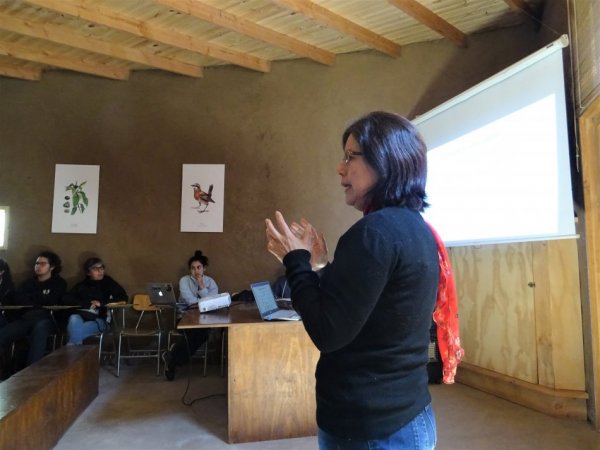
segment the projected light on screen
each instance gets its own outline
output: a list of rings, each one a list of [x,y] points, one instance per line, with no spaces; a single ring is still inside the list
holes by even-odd
[[[0,208],[0,248],[5,248],[6,244],[6,230],[7,226],[6,219],[6,209],[2,208]]]
[[[472,91],[468,91],[441,108],[413,121],[422,134],[429,148],[427,194],[431,206],[424,214],[425,219],[436,228],[448,246],[540,240],[573,237],[575,233],[571,188],[561,52],[554,51],[540,59],[538,54],[533,61],[526,59],[478,86]]]
[[[464,240],[465,234],[474,240],[480,240],[491,234],[500,239],[541,233],[550,235],[558,231],[558,210],[555,203],[558,171],[556,165],[556,140],[554,135],[540,130],[536,134],[522,128],[536,122],[543,124],[554,117],[554,97],[548,97],[488,125],[428,152],[428,177],[427,192],[431,208],[423,214],[429,222],[444,230],[444,239],[453,242]],[[470,204],[468,209],[461,208],[464,203]],[[465,192],[470,194],[465,198]]]

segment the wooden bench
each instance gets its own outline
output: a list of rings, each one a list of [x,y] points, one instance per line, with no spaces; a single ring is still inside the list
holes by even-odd
[[[67,346],[59,349],[0,383],[0,449],[52,449],[68,428],[98,394],[99,378],[98,349],[94,346]]]

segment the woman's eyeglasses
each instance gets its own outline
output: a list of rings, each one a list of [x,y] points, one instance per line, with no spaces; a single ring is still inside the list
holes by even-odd
[[[347,164],[354,159],[354,157],[363,155],[363,152],[357,152],[348,150],[344,150],[344,155],[342,161],[346,164]]]
[[[90,270],[97,271],[105,270],[105,267],[103,266],[94,266],[90,268]]]

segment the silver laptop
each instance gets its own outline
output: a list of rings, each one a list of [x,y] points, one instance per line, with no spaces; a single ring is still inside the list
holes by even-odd
[[[270,283],[265,281],[251,284],[251,289],[261,316],[263,320],[301,320],[300,316],[294,309],[280,309],[277,305],[276,299],[272,290]]]
[[[157,282],[153,282],[151,283],[146,283],[146,293],[149,295],[151,304],[154,305],[170,305],[175,306],[176,302],[175,294],[173,287],[171,283]]]

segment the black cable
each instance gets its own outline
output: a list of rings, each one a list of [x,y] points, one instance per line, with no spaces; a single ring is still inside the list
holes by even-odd
[[[188,355],[188,365],[189,363],[188,376],[186,386],[184,393],[181,399],[182,404],[186,406],[192,406],[195,402],[208,399],[213,397],[226,396],[226,394],[224,393],[209,394],[205,396],[196,398],[188,402],[185,399],[190,387],[191,383],[192,369],[192,357],[186,332],[184,330],[182,333],[186,343],[186,347]],[[207,352],[204,357],[206,358],[208,357]]]

